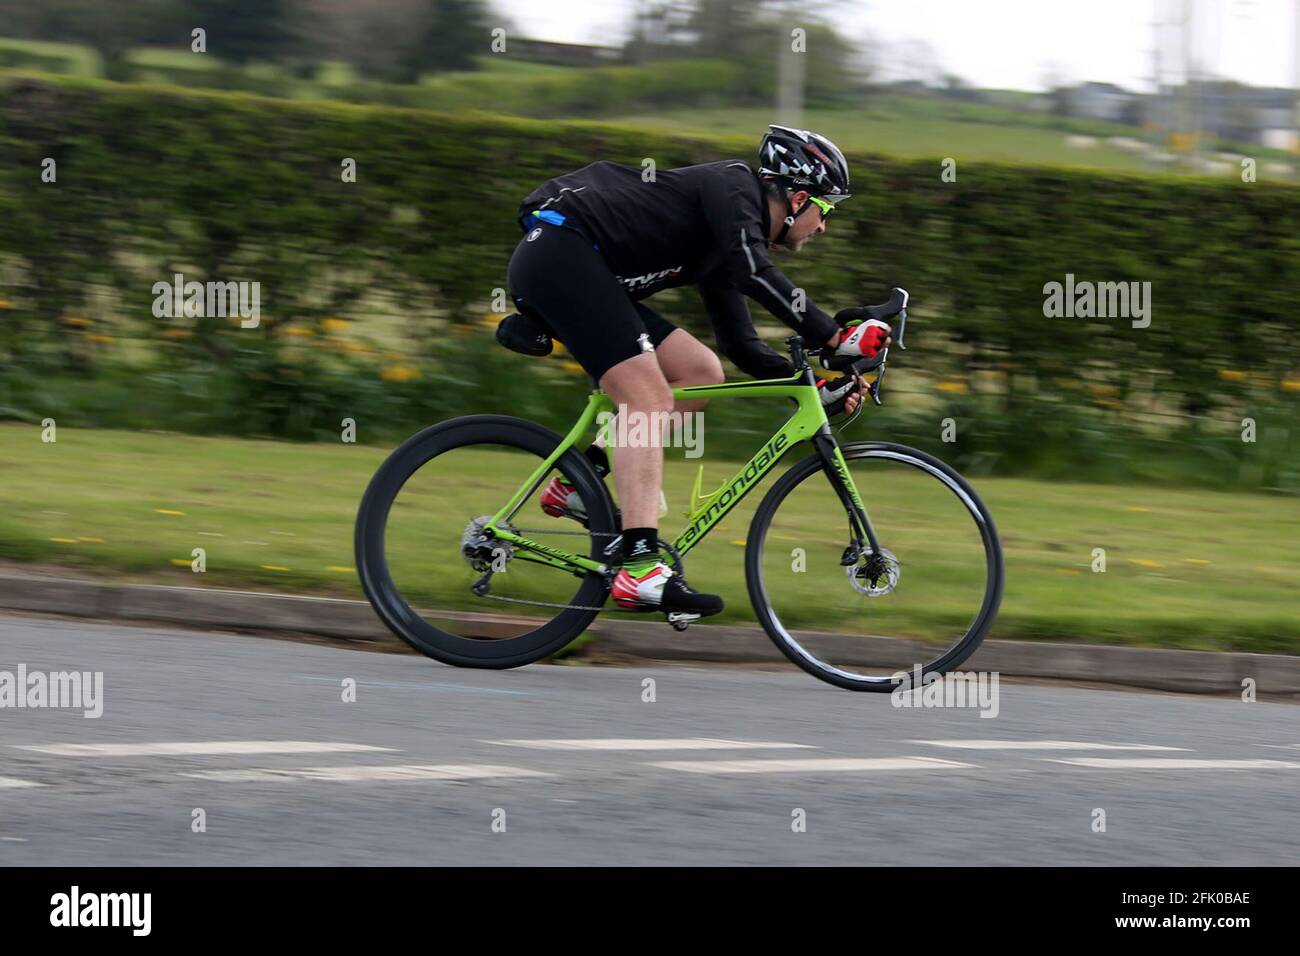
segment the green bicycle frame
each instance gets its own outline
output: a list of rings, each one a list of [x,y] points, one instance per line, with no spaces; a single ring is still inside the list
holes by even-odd
[[[834,440],[827,417],[810,372],[806,368],[787,379],[681,387],[672,389],[675,399],[707,398],[711,400],[762,397],[785,397],[795,400],[796,410],[784,424],[734,476],[699,505],[672,545],[681,557],[701,541],[790,450],[804,440],[813,440],[833,475],[832,479],[861,542],[864,537],[878,548],[864,506],[838,444]],[[608,567],[599,561],[547,547],[500,526],[529,497],[559,460],[571,448],[594,426],[602,412],[612,415],[617,411],[610,397],[601,391],[592,391],[581,416],[558,445],[484,527],[497,538],[515,545],[518,556],[579,574],[608,572]],[[612,427],[612,419],[603,428]]]

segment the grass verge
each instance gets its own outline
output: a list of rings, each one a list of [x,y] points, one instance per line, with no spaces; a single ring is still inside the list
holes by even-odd
[[[306,444],[102,430],[58,429],[57,442],[43,443],[39,427],[3,424],[0,428],[0,559],[55,565],[122,580],[360,596],[352,554],[352,527],[360,495],[388,449],[354,444]],[[1136,486],[983,478],[974,483],[998,522],[1006,554],[1007,588],[994,638],[1056,640],[1281,653],[1300,653],[1300,501],[1287,497]],[[688,566],[693,587],[722,593],[729,601],[724,620],[752,623],[743,577],[743,547],[750,518],[770,478],[691,555]],[[410,509],[433,540],[455,540],[482,496],[502,480],[490,459],[467,463],[461,480],[425,490],[430,507]],[[665,487],[670,509],[662,527],[677,530],[698,464],[669,451]],[[705,460],[704,489],[717,487],[736,466]],[[816,622],[825,630],[846,623],[832,602]],[[205,549],[207,570],[201,577],[190,570],[195,547]],[[464,570],[457,555],[438,552],[435,566]],[[1106,573],[1093,572],[1095,548],[1105,549]],[[420,535],[403,533],[403,546],[420,553]],[[924,508],[907,522],[924,532]]]

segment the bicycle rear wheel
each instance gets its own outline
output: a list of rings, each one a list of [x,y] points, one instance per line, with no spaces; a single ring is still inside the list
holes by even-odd
[[[1004,573],[1001,547],[992,517],[969,484],[948,465],[920,451],[899,445],[861,442],[841,447],[855,484],[864,499],[882,551],[879,556],[863,555],[849,567],[840,563],[852,538],[848,518],[819,456],[813,455],[791,468],[766,495],[753,518],[746,549],[747,580],[754,609],[767,634],[793,663],[826,682],[851,690],[891,692],[902,684],[898,673],[942,673],[959,665],[977,648],[994,621],[1002,594]]]
[[[356,561],[364,591],[381,619],[401,639],[429,657],[458,666],[504,669],[530,663],[562,649],[584,631],[609,596],[608,578],[594,571],[579,575],[532,559],[529,553],[483,533],[482,525],[505,505],[561,440],[558,435],[534,423],[512,417],[483,415],[454,419],[419,432],[396,450],[379,468],[361,500],[355,532]],[[617,536],[613,505],[604,486],[584,456],[570,449],[503,522],[537,544],[600,561]],[[572,518],[547,516],[540,508],[540,494],[557,473],[573,485],[587,513],[586,526]],[[492,569],[487,594],[473,590]]]

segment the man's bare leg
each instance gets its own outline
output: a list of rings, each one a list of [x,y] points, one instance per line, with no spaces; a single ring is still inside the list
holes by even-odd
[[[624,528],[657,527],[659,496],[662,484],[662,436],[657,434],[642,447],[619,447],[616,452],[615,481]],[[599,381],[600,388],[611,398],[620,415],[628,413],[644,416],[646,421],[659,423],[674,406],[671,391],[654,353],[644,353],[613,366]]]
[[[724,607],[721,597],[692,591],[681,576],[665,565],[657,549],[658,510],[663,474],[662,424],[673,409],[672,391],[656,353],[643,353],[616,365],[602,377],[599,384],[629,422],[632,434],[644,434],[648,441],[618,446],[615,480],[622,512],[623,548],[622,567],[613,584],[612,593],[616,605],[628,609],[664,609],[672,614],[687,615],[681,622],[720,612]],[[669,366],[677,370],[674,360],[682,357],[690,346],[679,336],[677,346],[667,349]]]

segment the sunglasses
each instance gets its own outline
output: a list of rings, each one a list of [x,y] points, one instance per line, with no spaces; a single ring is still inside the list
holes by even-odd
[[[817,206],[821,211],[823,220],[828,218],[834,208],[834,204],[818,197],[810,196],[809,200]]]

